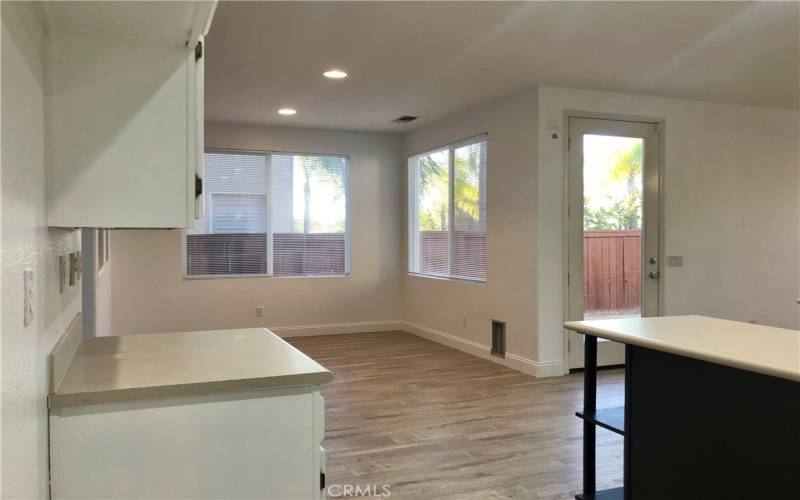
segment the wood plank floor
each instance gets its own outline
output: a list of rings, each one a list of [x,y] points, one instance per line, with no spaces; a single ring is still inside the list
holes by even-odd
[[[363,490],[376,484],[379,495],[383,485],[388,485],[392,499],[571,499],[581,487],[582,425],[574,413],[582,404],[582,375],[537,379],[402,331],[295,338],[289,341],[335,373],[335,380],[321,389],[326,400],[327,428],[324,446],[328,452],[327,485],[359,485]],[[622,486],[622,437],[601,429],[598,433],[598,488]],[[622,370],[600,371],[598,383],[598,407],[620,406],[624,402]],[[342,489],[334,487],[328,491],[336,494]]]

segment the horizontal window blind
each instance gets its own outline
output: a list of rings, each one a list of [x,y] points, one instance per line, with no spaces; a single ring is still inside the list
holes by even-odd
[[[205,154],[204,202],[206,207],[205,216],[197,221],[194,229],[186,230],[186,274],[192,276],[245,275],[301,276],[344,274],[348,272],[347,252],[348,242],[347,226],[348,160],[345,156],[272,153],[215,152]]]
[[[206,153],[204,157],[204,190],[205,216],[195,222],[195,228],[186,231],[186,270],[188,275],[219,275],[266,274],[268,269],[266,228],[267,224],[267,165],[265,156],[245,153]]]
[[[486,167],[487,141],[484,135],[411,157],[409,161],[409,208],[410,272],[417,274],[481,281],[486,281]]]
[[[274,274],[283,276],[345,274],[347,166],[346,158],[339,156],[273,155],[274,171],[287,185],[273,184],[274,199],[273,208],[275,228],[273,244],[274,257]],[[291,189],[286,188],[291,180]]]

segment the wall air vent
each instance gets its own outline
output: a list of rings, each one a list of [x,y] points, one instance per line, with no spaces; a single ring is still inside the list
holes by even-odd
[[[506,325],[504,321],[492,320],[492,329],[491,355],[505,358],[506,350]]]
[[[409,123],[418,119],[420,117],[416,116],[404,115],[396,119],[391,122],[398,124],[402,124]]]

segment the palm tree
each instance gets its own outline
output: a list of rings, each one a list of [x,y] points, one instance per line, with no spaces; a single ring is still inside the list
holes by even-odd
[[[612,170],[612,179],[617,181],[624,180],[627,185],[627,190],[629,195],[640,193],[640,189],[637,183],[637,177],[640,177],[642,173],[643,159],[642,141],[638,140],[629,150],[619,155]]]
[[[483,152],[482,148],[476,145],[466,147],[466,154],[461,150],[456,150],[454,156],[454,185],[455,213],[461,230],[481,230],[481,207],[486,190],[481,181],[481,156]]]
[[[584,224],[587,229],[606,231],[636,229],[641,227],[641,219],[642,197],[640,180],[642,175],[643,159],[642,141],[638,140],[628,149],[619,153],[612,168],[610,178],[616,183],[625,182],[627,193],[622,199],[615,199],[608,195],[610,206],[604,207],[590,208],[590,199],[584,198]]]
[[[343,180],[342,174],[343,170],[342,159],[338,157],[328,156],[300,156],[299,158],[301,167],[304,175],[304,206],[303,233],[308,234],[311,230],[311,179],[315,176],[321,180],[333,184],[338,187],[341,187]]]
[[[442,156],[434,153],[420,156],[418,160],[418,191],[424,197],[426,193],[431,195],[438,194],[434,197],[443,200],[448,200],[449,172],[447,162],[436,156]],[[419,214],[420,227],[424,230],[446,230],[448,213],[446,201],[436,206],[428,207],[427,211]]]
[[[480,230],[482,206],[485,202],[485,187],[482,182],[481,168],[482,160],[481,155],[485,154],[485,148],[474,145],[459,149],[453,155],[453,173],[454,215],[461,230]],[[440,200],[448,200],[449,194],[450,171],[447,160],[443,161],[440,153],[421,155],[418,160],[418,188],[423,197],[425,193],[437,193]],[[446,230],[448,226],[448,212],[447,201],[433,207],[428,207],[427,211],[419,214],[421,227],[426,230]]]

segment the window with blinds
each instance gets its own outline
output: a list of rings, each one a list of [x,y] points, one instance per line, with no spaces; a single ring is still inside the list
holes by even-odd
[[[204,190],[205,216],[195,222],[195,227],[185,231],[185,272],[187,276],[202,277],[245,275],[284,276],[307,276],[349,274],[348,249],[348,160],[345,156],[258,152],[208,151],[205,155]]]
[[[413,156],[409,160],[409,264],[411,273],[416,274],[479,281],[486,281],[486,201],[487,137],[483,135]]]

